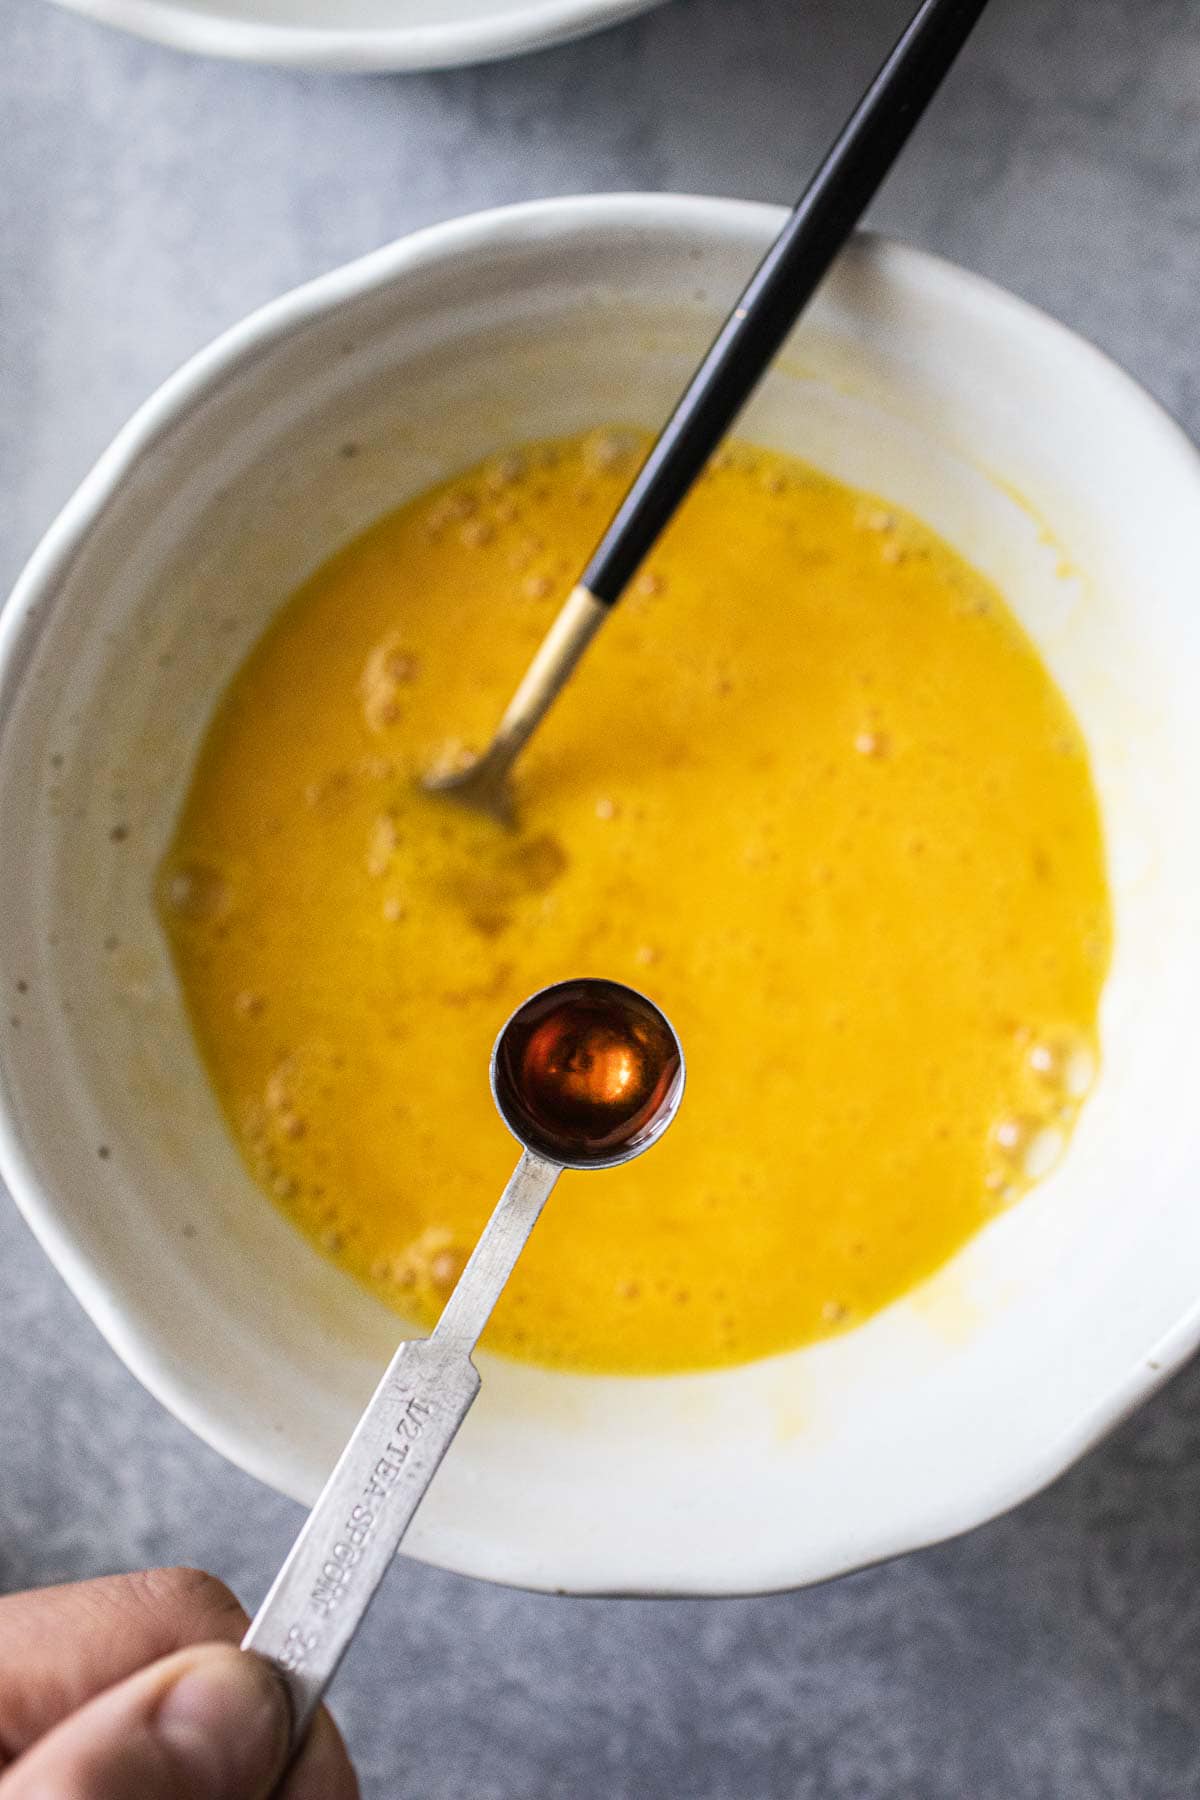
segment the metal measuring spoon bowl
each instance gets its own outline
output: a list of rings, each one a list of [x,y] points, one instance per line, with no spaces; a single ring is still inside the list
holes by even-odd
[[[606,979],[576,979],[544,988],[515,1011],[498,1035],[491,1060],[491,1089],[502,1118],[523,1147],[561,1167],[592,1170],[615,1167],[636,1157],[658,1140],[674,1118],[684,1093],[685,1065],[680,1040],[663,1012],[639,991]]]

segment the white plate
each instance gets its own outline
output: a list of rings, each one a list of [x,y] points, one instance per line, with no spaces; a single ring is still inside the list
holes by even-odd
[[[1061,1169],[973,1241],[927,1287],[841,1339],[732,1371],[660,1380],[585,1379],[486,1359],[483,1394],[417,1519],[408,1548],[445,1566],[514,1583],[582,1591],[731,1592],[801,1585],[970,1527],[1048,1482],[1175,1368],[1200,1337],[1200,1133],[1195,1046],[1200,1009],[1200,608],[1196,603],[1200,462],[1178,430],[1130,379],[1072,334],[992,286],[911,249],[863,239],[845,256],[755,403],[743,430],[916,510],[1003,587],[1063,686],[1088,736],[1108,833],[1117,936],[1103,1019],[1104,1071]],[[278,603],[331,551],[404,496],[508,442],[615,420],[658,422],[783,215],[744,203],[636,196],[557,201],[461,220],[415,236],[283,298],[237,327],[174,376],[125,429],[45,538],[0,621],[0,1166],[34,1229],[83,1304],[131,1368],[178,1416],[243,1467],[300,1499],[313,1497],[394,1344],[397,1320],[310,1249],[248,1181],[203,1077],[151,903],[151,879],[215,699]],[[803,705],[801,657],[780,666]]]
[[[572,39],[647,10],[662,0],[222,0],[57,0],[61,4],[95,19],[181,50],[248,61],[351,71],[415,70],[447,67],[498,59]]]

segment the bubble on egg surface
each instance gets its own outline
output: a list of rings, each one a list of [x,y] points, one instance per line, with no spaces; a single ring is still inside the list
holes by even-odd
[[[1095,1054],[1087,1045],[1077,1044],[1068,1051],[1065,1061],[1064,1075],[1066,1090],[1073,1100],[1081,1100],[1087,1096],[1096,1081],[1097,1067]]]
[[[998,1121],[993,1129],[993,1138],[996,1146],[1004,1155],[1015,1161],[1022,1157],[1035,1128],[1032,1121],[1019,1115],[1010,1115]]]
[[[859,755],[870,758],[881,758],[887,755],[888,741],[885,733],[874,730],[859,731],[854,740],[854,748]]]
[[[1066,1147],[1066,1134],[1060,1126],[1049,1124],[1033,1129],[1022,1153],[1022,1172],[1028,1181],[1037,1182],[1050,1173],[1060,1160]]]
[[[371,732],[381,733],[397,723],[402,715],[402,698],[405,690],[416,678],[418,671],[418,658],[405,645],[399,633],[391,632],[370,650],[359,684],[364,720]]]
[[[613,473],[626,467],[638,452],[639,440],[635,433],[617,430],[595,432],[584,442],[583,453],[585,464],[599,473]]]
[[[198,862],[190,862],[179,866],[168,875],[165,886],[165,899],[170,910],[179,917],[195,923],[216,922],[228,913],[232,900],[230,885],[224,874],[214,866]]]

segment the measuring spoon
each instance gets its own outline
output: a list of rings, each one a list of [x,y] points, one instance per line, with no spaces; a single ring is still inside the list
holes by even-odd
[[[563,1168],[602,1170],[627,1162],[655,1143],[676,1115],[682,1096],[686,1070],[679,1040],[662,1012],[637,991],[604,979],[579,979],[542,989],[514,1012],[496,1039],[490,1066],[492,1092],[501,1115],[523,1152],[430,1337],[401,1343],[242,1642],[275,1665],[292,1699],[292,1751],[299,1747],[318,1705],[447,1450],[482,1385],[471,1353]]]

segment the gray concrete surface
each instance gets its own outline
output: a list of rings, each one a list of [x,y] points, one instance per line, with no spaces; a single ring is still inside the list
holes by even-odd
[[[805,1595],[722,1603],[579,1603],[514,1594],[404,1565],[383,1594],[335,1696],[371,1800],[1089,1800],[1180,1800],[1200,1788],[1200,1374],[1194,1368],[1044,1497],[968,1539]],[[789,199],[905,10],[905,0],[679,0],[619,31],[515,64],[415,78],[314,77],[187,60],[92,26],[39,0],[0,0],[0,589],[125,415],[182,358],[262,299],[416,225],[496,202],[575,190],[673,188]],[[992,275],[1097,339],[1200,435],[1200,7],[1192,0],[998,0],[875,213],[876,222]],[[40,1255],[12,1208],[0,1200],[0,1586],[11,1588],[159,1561],[191,1560],[217,1570],[253,1603],[297,1526],[297,1510],[224,1465],[161,1411],[117,1364]]]

